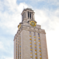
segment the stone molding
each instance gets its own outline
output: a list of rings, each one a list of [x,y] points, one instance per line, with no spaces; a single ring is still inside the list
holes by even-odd
[[[30,26],[26,27],[28,26],[23,26],[19,29],[24,30],[35,32],[46,34],[44,29],[33,27],[28,27]]]
[[[46,34],[45,30],[40,28],[34,27],[23,25],[22,25],[20,29],[19,29],[15,35],[14,40],[17,39],[18,35],[20,34],[22,30],[25,30],[35,32],[39,33]]]
[[[21,30],[18,30],[14,37],[14,40],[17,39],[17,38],[21,32]]]

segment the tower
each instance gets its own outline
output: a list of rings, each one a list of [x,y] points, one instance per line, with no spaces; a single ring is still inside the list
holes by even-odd
[[[41,29],[41,26],[39,25],[37,25],[37,23],[34,18],[34,11],[32,9],[28,8],[26,8],[26,10],[25,8],[21,14],[22,16],[22,21],[23,22],[19,23],[18,28],[18,30],[14,38],[14,59],[48,59],[47,51],[46,40],[46,35],[45,30]]]

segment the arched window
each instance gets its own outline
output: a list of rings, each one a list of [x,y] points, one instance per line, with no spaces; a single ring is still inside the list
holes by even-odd
[[[28,13],[28,19],[29,17],[29,11]]]
[[[30,20],[31,18],[31,11],[30,13]]]
[[[31,12],[28,12],[28,18],[32,19],[31,18]]]

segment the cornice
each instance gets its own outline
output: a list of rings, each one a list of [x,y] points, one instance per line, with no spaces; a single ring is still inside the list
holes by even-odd
[[[34,27],[23,25],[21,27],[17,32],[14,38],[14,40],[17,39],[17,38],[20,34],[22,30],[31,31],[31,32],[35,32],[43,34],[46,34],[45,30],[40,28]]]
[[[19,36],[21,32],[21,30],[18,30],[14,37],[14,40],[17,39],[18,35]]]
[[[44,34],[46,34],[44,29],[32,27],[28,27],[24,26],[20,29],[22,30],[26,30],[29,31],[36,32]]]

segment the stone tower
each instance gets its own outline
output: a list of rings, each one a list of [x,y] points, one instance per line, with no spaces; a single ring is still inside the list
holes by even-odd
[[[18,28],[18,30],[14,38],[14,59],[48,59],[47,51],[46,40],[46,35],[45,30],[41,29],[41,26],[39,25],[37,25],[37,23],[34,18],[34,11],[32,9],[28,8],[26,8],[26,10],[25,8],[21,14],[22,16],[22,21],[23,22],[19,23]]]

